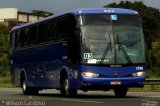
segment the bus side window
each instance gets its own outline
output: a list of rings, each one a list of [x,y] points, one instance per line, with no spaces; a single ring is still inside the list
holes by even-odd
[[[24,29],[24,47],[28,46],[27,45],[27,39],[28,41],[27,37],[29,33],[29,28],[25,28],[27,29]]]
[[[21,37],[21,41],[20,39],[21,43],[21,47],[24,47],[24,39],[25,41],[24,36],[24,29],[22,29],[20,35]]]
[[[24,41],[23,34],[24,34],[22,29],[18,31],[19,37],[19,48],[23,48],[24,46]]]
[[[21,44],[19,43],[21,43],[20,40],[21,39],[20,36],[20,31],[18,31],[20,30],[16,31],[16,44],[15,42],[16,49],[19,49]]]
[[[66,38],[66,17],[64,16],[57,19],[57,28],[56,37],[58,41],[64,41]]]
[[[38,29],[39,42],[37,43],[45,43],[46,41],[46,23],[40,23],[38,26],[39,31]]]
[[[32,35],[31,33],[32,36],[31,45],[37,45],[38,41],[37,42],[38,36],[37,29],[37,25],[31,27],[32,31]]]
[[[68,15],[67,18],[67,37],[68,41],[69,53],[69,57],[71,61],[72,62],[76,64],[78,57],[78,48],[79,50],[77,43],[80,42],[76,40],[78,36],[77,36],[75,32],[76,32],[76,21],[74,16],[70,15]]]
[[[32,30],[30,26],[27,31],[26,38],[26,45],[28,48],[31,44],[32,38]]]
[[[48,22],[47,25],[47,41],[50,42],[55,42],[56,38],[56,20],[52,20]]]
[[[17,48],[18,43],[17,45],[18,41],[17,43],[18,39],[17,31],[15,31],[15,49],[17,49]]]

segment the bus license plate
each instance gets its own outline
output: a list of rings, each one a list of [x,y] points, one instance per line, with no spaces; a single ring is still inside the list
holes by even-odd
[[[111,81],[110,84],[113,85],[121,85],[121,81]]]

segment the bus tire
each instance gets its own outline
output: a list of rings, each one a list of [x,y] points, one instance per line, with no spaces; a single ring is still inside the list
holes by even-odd
[[[70,88],[68,79],[66,78],[64,78],[61,83],[61,87],[60,92],[61,90],[61,95],[64,96],[72,97],[77,95],[77,89],[71,88]]]
[[[126,97],[126,96],[128,89],[127,87],[117,87],[119,88],[115,88],[114,91],[116,97],[120,97],[121,98]]]
[[[39,91],[39,89],[37,88],[31,87],[27,87],[26,81],[24,77],[21,82],[21,87],[24,95],[37,95]]]

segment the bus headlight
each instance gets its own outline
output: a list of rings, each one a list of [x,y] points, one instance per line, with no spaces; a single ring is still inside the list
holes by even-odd
[[[80,74],[84,77],[94,78],[99,76],[100,75],[95,73],[89,72],[83,72]]]
[[[145,76],[145,72],[144,71],[140,71],[140,72],[133,73],[132,75],[136,77],[137,76]]]

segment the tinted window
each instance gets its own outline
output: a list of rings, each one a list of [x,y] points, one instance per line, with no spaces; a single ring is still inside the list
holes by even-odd
[[[17,49],[18,48],[20,47],[20,38],[21,40],[20,35],[20,31],[17,31],[16,34],[16,44],[15,44]]]
[[[62,18],[58,18],[57,21],[57,34],[56,32],[57,40],[60,41],[65,40],[66,36],[66,17],[60,17]]]
[[[80,31],[76,30],[79,28],[76,29],[76,21],[74,16],[72,15],[68,15],[67,18],[67,37],[68,41],[69,53],[69,57],[73,64],[74,62],[76,64],[79,57],[79,52],[80,54],[79,47],[79,41]]]
[[[39,39],[39,43],[45,43],[46,41],[46,23],[40,23],[38,26],[38,33]]]
[[[50,42],[54,42],[56,39],[56,20],[52,20],[48,22],[47,25],[47,41]]]
[[[24,29],[24,47],[28,46],[28,40],[29,28],[25,28],[27,29]]]
[[[37,25],[31,27],[32,31],[31,34],[32,38],[31,41],[31,45],[36,45],[38,42],[38,32]]]

